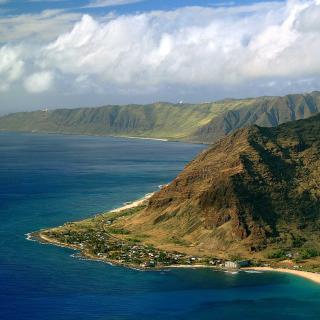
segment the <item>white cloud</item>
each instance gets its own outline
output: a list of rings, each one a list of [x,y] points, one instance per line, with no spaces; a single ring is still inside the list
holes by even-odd
[[[136,3],[144,1],[145,0],[97,0],[90,2],[86,7],[90,8],[101,7],[107,7],[124,5]]]
[[[24,63],[20,57],[21,53],[19,48],[11,48],[6,46],[0,47],[0,91],[5,91],[9,89],[10,85],[16,81],[22,76],[24,68]]]
[[[100,82],[120,86],[138,87],[169,85],[206,86],[237,85],[250,81],[280,77],[297,77],[320,73],[320,61],[318,57],[320,46],[320,30],[315,28],[307,35],[303,28],[307,28],[302,18],[307,10],[319,10],[319,6],[315,1],[289,0],[286,5],[278,3],[268,3],[242,7],[220,8],[216,9],[212,8],[190,7],[167,12],[155,12],[116,17],[110,21],[103,22],[86,15],[77,23],[71,31],[62,35],[45,49],[42,63],[46,66],[57,68],[62,74],[91,76]],[[317,21],[316,16],[312,19],[318,24],[320,17],[320,9]]]
[[[26,90],[31,93],[41,93],[49,90],[52,86],[54,81],[54,77],[53,72],[49,71],[40,71],[42,72],[37,72],[32,74],[28,77],[25,79],[24,84]]]
[[[171,99],[180,99],[181,92],[197,100],[212,99],[221,94],[230,95],[230,91],[235,95],[277,94],[294,90],[315,89],[320,83],[320,0],[289,0],[285,2],[271,2],[254,4],[243,6],[213,7],[188,7],[170,11],[158,11],[125,15],[112,15],[105,17],[82,16],[50,11],[31,17],[31,24],[26,23],[31,16],[19,16],[11,19],[12,34],[4,21],[0,19],[0,38],[7,37],[7,49],[19,44],[20,52],[12,61],[19,61],[20,69],[15,72],[20,76],[10,81],[0,80],[8,86],[22,78],[24,69],[24,77],[21,83],[28,92],[41,92],[53,88],[63,94],[68,87],[68,94],[78,95],[83,92],[127,96],[134,100],[135,95],[143,98],[145,96],[160,97],[171,91]],[[0,71],[1,79],[11,78],[8,69]],[[10,71],[15,74],[12,62]],[[60,31],[58,21],[63,23]],[[53,83],[56,76],[60,80]]]

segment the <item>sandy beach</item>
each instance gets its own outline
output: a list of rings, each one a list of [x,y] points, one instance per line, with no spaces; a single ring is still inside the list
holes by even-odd
[[[144,204],[144,203],[154,195],[154,193],[148,193],[141,199],[139,199],[123,206],[122,207],[111,210],[110,212],[120,212],[124,210],[131,209]]]
[[[170,141],[168,139],[160,138],[152,138],[142,137],[128,136],[129,137],[125,137],[129,139],[134,139],[147,140],[162,141],[166,142]]]
[[[304,278],[320,284],[320,274],[311,272],[297,270],[282,268],[262,267],[252,267],[248,268],[244,268],[241,270],[246,270],[265,271],[278,272],[291,274],[297,276],[302,277]]]
[[[168,139],[162,138],[158,138],[144,137],[128,136],[124,136],[120,135],[120,136],[111,135],[111,137],[119,138],[134,139],[145,140],[149,140],[160,141],[167,142],[170,140]]]

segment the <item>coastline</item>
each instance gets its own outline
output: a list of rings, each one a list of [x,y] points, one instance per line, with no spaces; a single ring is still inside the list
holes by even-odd
[[[129,136],[112,136],[110,137],[122,138],[131,139],[148,140],[160,141],[164,142],[168,142],[170,141],[169,139],[161,138],[153,138],[145,137]]]
[[[116,208],[112,210],[110,210],[111,213],[115,213],[120,212],[124,210],[131,209],[139,206],[142,205],[148,200],[156,193],[154,192],[146,194],[143,198],[134,201],[130,203],[128,203],[118,208]]]
[[[77,245],[67,244],[61,242],[46,236],[41,230],[36,232],[29,232],[25,234],[26,240],[38,242],[42,244],[46,244],[53,245],[60,247],[71,249],[80,252],[76,255],[72,255],[73,257],[82,258],[87,260],[96,261],[102,262],[114,266],[120,266],[142,271],[149,269],[145,268],[140,268],[135,265],[126,264],[115,260],[109,259],[107,260],[100,257],[84,251],[82,247]],[[109,211],[111,213],[118,213],[122,211],[135,208],[140,206],[146,203],[156,192],[151,192],[153,193],[148,193],[143,197],[130,203],[126,204],[122,206]]]
[[[139,266],[121,262],[117,260],[109,259],[105,259],[85,251],[81,246],[63,243],[49,237],[47,237],[41,230],[37,232],[31,232],[26,234],[26,240],[31,241],[36,241],[43,244],[48,244],[71,249],[80,252],[71,256],[75,257],[95,261],[103,262],[112,266],[119,266],[136,270],[143,271],[153,270],[157,271],[168,269],[175,269],[179,268],[184,269],[212,269],[216,271],[227,272],[227,273],[236,274],[240,271],[247,272],[278,272],[285,273],[304,278],[320,285],[320,273],[285,268],[267,267],[244,267],[237,269],[230,269],[204,264],[177,264],[154,267],[139,267]],[[143,205],[156,193],[152,192],[145,195],[144,197],[115,209],[111,210],[110,213],[117,213]]]
[[[151,267],[141,267],[134,265],[123,263],[116,260],[109,259],[107,260],[95,255],[91,254],[87,252],[83,251],[81,247],[69,244],[68,245],[48,237],[41,232],[34,233],[28,233],[26,239],[30,241],[36,241],[40,243],[45,244],[53,245],[74,250],[80,252],[72,257],[79,258],[87,260],[96,261],[102,262],[112,266],[119,266],[141,271],[154,270],[154,271],[175,268],[179,268],[183,269],[187,268],[194,269],[207,268],[214,269],[220,271],[225,271],[224,269],[220,269],[216,267],[208,265],[201,264],[187,265],[183,264],[179,265],[171,265],[149,268]]]
[[[271,272],[275,272],[286,273],[304,278],[316,283],[320,284],[320,274],[307,271],[298,270],[282,268],[264,267],[250,267],[246,268],[242,268],[241,270],[251,270],[256,271]]]
[[[307,271],[288,269],[284,268],[262,267],[248,267],[237,269],[229,269],[221,268],[214,266],[202,264],[196,264],[190,265],[182,264],[170,265],[158,267],[148,268],[150,267],[141,267],[134,265],[127,264],[114,260],[109,259],[107,260],[83,251],[80,246],[71,245],[67,245],[56,240],[50,238],[46,236],[40,232],[36,233],[28,233],[27,240],[32,241],[37,241],[44,244],[48,244],[71,249],[79,252],[80,253],[72,256],[78,258],[87,260],[96,261],[102,262],[112,266],[119,266],[140,271],[158,271],[170,269],[211,269],[215,271],[219,271],[228,273],[232,274],[236,274],[241,271],[246,272],[250,271],[265,272],[272,272],[285,273],[289,274],[309,280],[315,283],[320,284],[320,274]]]
[[[197,143],[190,142],[182,140],[174,140],[163,138],[142,137],[134,136],[117,135],[103,134],[87,133],[63,132],[55,131],[57,132],[43,131],[35,131],[13,130],[0,129],[0,132],[7,133],[31,134],[37,134],[52,135],[73,136],[95,137],[105,137],[118,138],[133,139],[146,140],[150,140],[166,142],[177,142],[186,143],[197,144]],[[198,144],[203,144],[204,143],[200,143]]]

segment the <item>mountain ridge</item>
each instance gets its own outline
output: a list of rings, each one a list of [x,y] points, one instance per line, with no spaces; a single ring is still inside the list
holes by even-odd
[[[223,256],[226,251],[230,254],[240,254],[245,257],[251,257],[262,252],[281,249],[298,252],[301,247],[311,247],[320,252],[319,242],[320,238],[320,170],[320,145],[318,138],[320,131],[320,114],[309,119],[291,122],[275,128],[264,128],[256,126],[240,129],[215,143],[212,147],[203,152],[184,169],[173,182],[154,195],[149,201],[148,207],[138,215],[123,220],[118,224],[133,233],[142,233],[150,236],[147,240],[165,249],[194,253],[194,249],[208,254],[212,252]],[[173,245],[174,239],[189,245]]]
[[[175,104],[162,102],[146,105],[140,105],[136,104],[120,106],[114,105],[92,108],[60,109],[13,113],[0,118],[0,130],[49,133],[79,134],[117,136],[129,136],[175,140],[190,142],[212,143],[235,130],[255,124],[270,127],[286,122],[310,117],[320,111],[320,92],[315,91],[305,94],[288,95],[283,97],[264,97],[241,99],[226,99],[212,103],[192,104],[183,103]]]

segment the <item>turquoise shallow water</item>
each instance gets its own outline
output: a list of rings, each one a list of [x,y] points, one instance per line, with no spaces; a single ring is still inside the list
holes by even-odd
[[[102,211],[116,207],[127,201],[133,200],[172,180],[185,164],[205,147],[198,145],[152,141],[96,137],[0,133],[0,319],[42,320],[97,319],[235,319],[320,319],[320,286],[308,281],[290,275],[269,273],[251,274],[243,272],[234,275],[208,270],[176,270],[157,272],[141,272],[91,261],[79,260],[71,257],[72,250],[25,241],[25,233],[41,228],[59,225],[67,221],[81,219]]]

